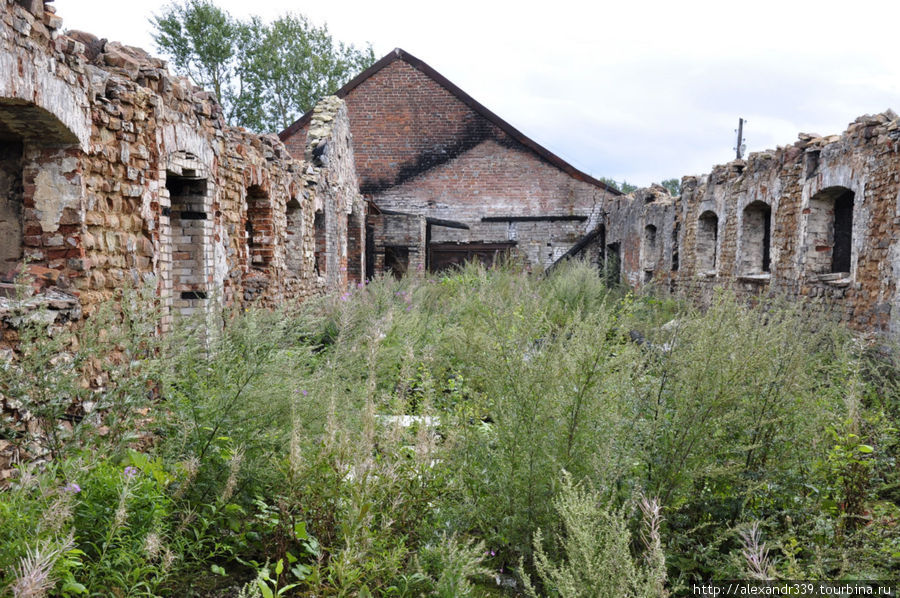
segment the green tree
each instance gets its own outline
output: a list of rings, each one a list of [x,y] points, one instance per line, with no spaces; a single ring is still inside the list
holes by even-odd
[[[636,185],[633,185],[624,180],[620,183],[611,178],[607,177],[602,177],[598,180],[624,193],[630,193],[638,188]]]
[[[176,72],[188,76],[196,84],[213,92],[225,111],[226,120],[231,124],[259,131],[281,130],[311,108],[318,99],[335,91],[355,73],[374,63],[374,54],[370,45],[362,49],[333,40],[326,26],[318,27],[301,15],[286,14],[269,24],[254,16],[244,20],[236,19],[207,0],[182,0],[166,7],[163,13],[150,19],[155,31],[153,35],[159,51],[169,56]]]
[[[660,183],[663,187],[667,189],[672,196],[679,196],[681,193],[681,186],[680,179],[674,178],[664,180]]]
[[[250,128],[263,129],[283,129],[312,107],[318,99],[334,92],[353,75],[374,63],[374,54],[370,45],[364,51],[333,40],[326,27],[317,27],[302,15],[285,14],[267,26],[256,16],[240,25],[240,48],[238,72],[247,92],[233,99],[239,119]]]
[[[230,85],[234,66],[237,24],[231,16],[206,0],[186,0],[180,4],[170,4],[165,15],[155,15],[149,20],[155,29],[153,37],[159,51],[169,55],[177,73],[187,76],[197,85],[214,92],[217,99],[222,103],[225,87]]]

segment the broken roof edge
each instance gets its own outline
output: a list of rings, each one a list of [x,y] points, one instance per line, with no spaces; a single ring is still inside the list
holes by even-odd
[[[598,187],[615,195],[622,195],[622,192],[576,168],[546,148],[534,141],[476,100],[423,61],[400,48],[396,48],[359,74],[333,94],[342,99],[369,78],[395,61],[402,60],[418,70],[446,89],[459,100],[503,131],[513,139],[553,166],[575,179]],[[311,109],[280,133],[279,138],[284,141],[308,123],[312,114]]]

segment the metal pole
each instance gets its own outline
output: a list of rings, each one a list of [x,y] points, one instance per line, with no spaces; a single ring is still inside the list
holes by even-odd
[[[739,127],[737,133],[737,141],[735,149],[736,151],[736,158],[741,161],[742,157],[742,131],[744,122],[744,118],[739,118]]]

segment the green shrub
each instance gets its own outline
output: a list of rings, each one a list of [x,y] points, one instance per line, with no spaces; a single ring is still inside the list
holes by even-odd
[[[539,528],[534,535],[535,568],[546,595],[564,598],[660,598],[666,595],[664,558],[654,522],[650,522],[645,534],[647,553],[644,559],[633,559],[630,549],[631,536],[624,511],[607,506],[602,494],[572,483],[570,476],[564,474],[560,492],[553,501],[553,507],[559,517],[561,530],[556,540],[561,547],[559,562],[554,562],[545,549],[543,535]],[[527,595],[535,598],[539,596],[520,560],[520,572]]]
[[[0,588],[8,591],[21,577],[25,554],[60,595],[108,593],[201,596],[232,591],[329,596],[481,596],[484,572],[508,571],[514,564],[546,594],[621,592],[647,596],[675,592],[694,581],[746,576],[746,528],[753,522],[770,558],[768,573],[779,578],[896,577],[900,546],[897,467],[897,367],[843,330],[777,301],[751,307],[723,292],[703,311],[673,299],[608,289],[594,270],[574,262],[544,278],[508,265],[492,271],[471,264],[437,278],[380,279],[340,296],[326,296],[274,312],[252,309],[211,314],[202,323],[182,322],[165,338],[155,337],[154,314],[134,309],[136,302],[104,308],[91,319],[78,347],[61,334],[48,340],[39,328],[27,332],[20,360],[3,371],[2,388],[42,418],[38,434],[12,440],[22,446],[49,436],[55,461],[17,477],[0,495]],[[633,496],[658,495],[667,512],[640,523]],[[95,406],[67,426],[56,421],[71,397]],[[615,589],[603,585],[602,570],[628,581]],[[111,356],[105,375],[93,367],[102,356]],[[68,347],[68,360],[54,359],[61,346]]]

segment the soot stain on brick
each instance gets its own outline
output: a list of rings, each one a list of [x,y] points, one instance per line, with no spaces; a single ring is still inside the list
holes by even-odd
[[[400,167],[397,174],[392,180],[384,178],[362,184],[359,191],[365,195],[372,195],[377,194],[389,188],[403,183],[435,167],[448,162],[456,158],[487,140],[499,137],[493,133],[493,129],[487,122],[476,120],[468,123],[461,134],[450,143],[423,151],[414,161],[406,163]]]
[[[541,162],[554,168],[559,168],[559,166],[551,162],[542,155],[528,147],[518,140],[506,134],[495,135],[495,141],[504,148],[534,156],[541,161]]]

